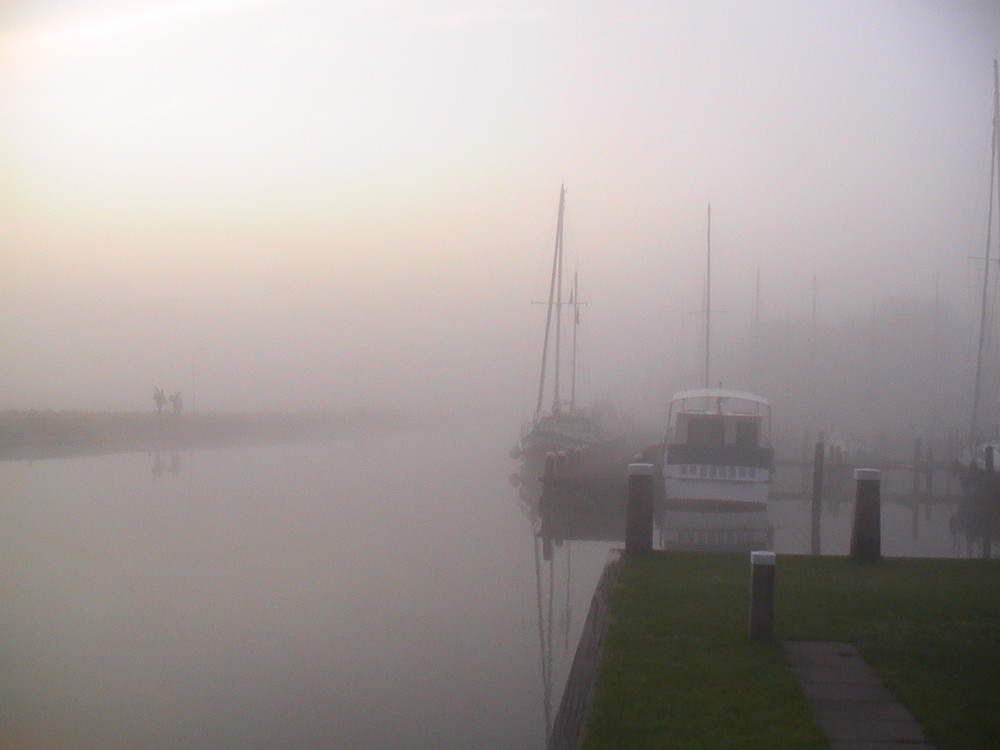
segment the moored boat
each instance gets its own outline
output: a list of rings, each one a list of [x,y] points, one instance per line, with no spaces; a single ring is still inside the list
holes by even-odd
[[[974,498],[1000,500],[1000,441],[994,440],[981,442],[974,447],[958,460],[957,472],[962,490],[968,496]]]
[[[671,398],[663,457],[664,499],[675,506],[726,508],[766,505],[775,457],[770,443],[771,407],[766,399],[751,393],[720,388],[703,388],[677,393]]]
[[[613,408],[584,409],[578,406],[576,395],[576,370],[577,330],[580,319],[578,281],[575,275],[569,301],[563,301],[563,225],[565,206],[565,187],[560,190],[559,206],[536,407],[533,419],[522,427],[517,442],[511,451],[511,457],[521,461],[520,479],[532,492],[541,490],[539,482],[546,470],[548,460],[557,461],[559,476],[590,482],[613,476],[623,483],[628,457],[625,432],[620,429]],[[562,333],[564,304],[572,309],[572,346],[570,351],[569,400],[561,397],[563,344]],[[549,412],[543,410],[547,385],[551,387],[552,401]],[[553,367],[549,371],[550,355]]]

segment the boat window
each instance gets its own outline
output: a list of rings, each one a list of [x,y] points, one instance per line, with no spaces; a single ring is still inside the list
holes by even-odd
[[[755,421],[742,421],[736,424],[736,444],[737,448],[756,448],[758,444],[759,423]]]
[[[688,427],[687,441],[689,445],[712,447],[724,446],[725,424],[722,420],[710,417],[698,417],[690,420]]]

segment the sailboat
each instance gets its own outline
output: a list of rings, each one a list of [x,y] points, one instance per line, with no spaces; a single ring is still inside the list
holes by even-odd
[[[563,300],[564,219],[566,190],[562,185],[560,192],[556,234],[553,256],[537,397],[534,415],[523,427],[510,456],[522,461],[521,479],[532,489],[541,489],[537,482],[547,470],[556,469],[562,477],[573,477],[583,482],[594,481],[613,476],[625,481],[627,456],[624,430],[609,429],[607,420],[577,405],[576,382],[577,329],[580,321],[580,304],[577,273],[574,277],[573,286],[568,303]],[[561,392],[563,348],[563,309],[566,305],[572,309],[572,338],[569,400],[565,400]],[[544,406],[548,388],[551,388],[552,400],[548,411]],[[548,369],[551,356],[552,372]]]
[[[1000,192],[997,188],[998,156],[1000,133],[1000,74],[997,60],[994,60],[994,105],[992,139],[990,193],[979,327],[978,346],[970,430],[970,447],[959,460],[958,471],[963,492],[970,497],[980,499],[1000,499],[1000,481],[997,476],[1000,469],[1000,437],[995,433],[1000,427],[996,421],[1000,414],[1000,386],[994,406],[994,424],[985,429],[981,424],[983,378],[987,348],[992,343],[995,348],[996,322],[990,318],[995,316],[995,300],[990,300],[990,284],[991,256],[993,240],[992,231],[995,219],[994,206],[1000,207]],[[992,437],[987,437],[987,430],[994,430]]]
[[[670,402],[662,465],[665,501],[671,506],[708,510],[760,510],[767,502],[773,465],[773,452],[770,441],[771,423],[771,405],[765,398],[750,392],[711,386],[710,365],[711,342],[711,206],[708,207],[704,387],[675,393]]]

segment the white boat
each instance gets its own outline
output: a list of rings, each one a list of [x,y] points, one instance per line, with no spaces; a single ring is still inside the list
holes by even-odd
[[[771,425],[771,407],[766,399],[751,393],[720,388],[704,388],[676,393],[671,400],[663,458],[664,498],[670,504],[705,508],[762,507],[766,505],[773,470],[774,456],[770,441]]]
[[[1000,500],[1000,440],[980,442],[960,457],[958,463],[958,472],[961,488],[966,495],[973,498]]]

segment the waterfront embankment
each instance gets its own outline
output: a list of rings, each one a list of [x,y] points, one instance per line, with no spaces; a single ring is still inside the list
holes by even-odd
[[[22,460],[141,451],[172,451],[195,447],[207,447],[240,444],[288,442],[324,439],[360,433],[369,430],[403,426],[409,420],[397,414],[374,414],[361,409],[343,412],[277,413],[181,413],[24,411],[0,412],[0,460]]]
[[[623,558],[618,566],[592,708],[585,726],[583,747],[592,750],[607,748],[825,748],[830,747],[781,645],[789,641],[835,641],[853,644],[890,690],[909,709],[939,750],[986,750],[1000,745],[1000,560],[887,559],[874,565],[859,565],[844,557],[778,556],[773,640],[754,642],[748,636],[750,565],[747,556],[700,553],[655,552]]]

